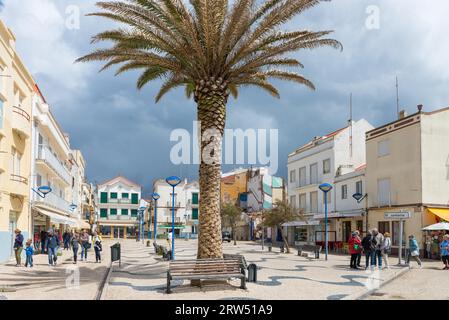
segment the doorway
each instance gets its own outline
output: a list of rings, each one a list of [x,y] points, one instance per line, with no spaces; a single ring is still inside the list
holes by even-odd
[[[16,213],[12,212],[10,212],[9,219],[9,225],[10,241],[9,245],[10,251],[10,256],[11,258],[14,257],[14,249],[13,249],[15,238],[15,234],[14,232],[17,227],[17,220]]]
[[[343,238],[342,240],[345,244],[350,238],[352,233],[351,226],[351,221],[344,221],[342,224],[342,234]]]

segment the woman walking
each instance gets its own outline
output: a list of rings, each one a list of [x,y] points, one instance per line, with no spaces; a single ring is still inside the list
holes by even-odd
[[[382,256],[382,258],[385,263],[385,267],[386,269],[390,269],[389,262],[388,258],[391,253],[391,238],[389,233],[385,231],[384,238],[381,248]]]
[[[357,263],[362,250],[361,243],[361,241],[358,235],[358,232],[354,231],[356,232],[353,232],[351,237],[348,242],[349,247],[349,251],[351,255],[350,266],[351,269],[359,269]]]
[[[77,256],[79,248],[79,245],[80,241],[78,233],[75,232],[71,240],[71,243],[73,252],[73,256],[74,264],[78,263],[77,262]]]
[[[89,236],[86,230],[85,232],[85,229],[80,237],[81,249],[81,261],[83,261],[83,258],[86,262],[87,260],[87,250],[89,249],[90,245],[89,240]]]
[[[101,262],[101,258],[102,244],[101,245],[102,239],[100,235],[98,235],[95,231],[94,236],[93,242],[94,244],[94,248],[95,252],[96,262],[99,263]]]
[[[443,240],[440,245],[442,260],[445,266],[443,269],[444,270],[449,270],[449,234],[445,234],[447,235],[444,235]]]
[[[15,231],[15,239],[14,243],[13,248],[15,252],[16,266],[19,267],[21,266],[21,256],[23,249],[23,244],[24,238],[22,234],[21,235],[21,230],[17,229]]]
[[[422,263],[419,257],[419,247],[414,235],[410,235],[409,238],[409,250],[410,252],[408,256],[407,262],[409,266],[409,268],[411,268],[410,263],[410,257],[412,257],[418,264],[420,269],[422,269]]]

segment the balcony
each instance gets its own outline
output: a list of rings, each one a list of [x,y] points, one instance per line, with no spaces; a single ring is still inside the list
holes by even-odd
[[[166,207],[171,208],[172,208],[172,201],[167,201],[166,203]],[[176,203],[175,201],[175,209],[179,208],[181,207],[181,203],[179,202]]]
[[[40,145],[38,150],[38,154],[36,164],[39,165],[45,166],[55,173],[55,174],[62,182],[68,186],[72,185],[71,184],[71,176],[68,170],[56,157],[47,146]]]
[[[13,112],[12,123],[12,129],[20,136],[26,139],[30,137],[31,131],[31,118],[29,114],[23,109],[17,106],[13,106],[12,108]]]
[[[127,198],[120,198],[122,199],[114,198],[108,198],[108,203],[119,204],[117,203],[122,204],[131,204],[131,199]],[[137,205],[136,203],[135,205]]]
[[[110,220],[127,221],[137,221],[137,217],[129,215],[121,215],[117,214],[119,215],[108,215],[108,217],[107,218],[103,217],[100,218],[100,220]]]
[[[28,196],[28,191],[29,193],[28,186],[28,179],[25,177],[19,175],[13,174],[10,175],[10,181],[11,179],[13,185],[12,188],[11,193],[22,197]]]
[[[51,192],[47,194],[45,198],[40,198],[37,194],[33,193],[33,203],[38,206],[51,207],[49,208],[55,209],[64,213],[68,213],[69,209],[70,203],[64,199],[58,196],[52,192]]]
[[[5,172],[8,164],[7,159],[8,161],[8,153],[5,151],[0,150],[0,173]],[[1,135],[0,137],[1,139]]]

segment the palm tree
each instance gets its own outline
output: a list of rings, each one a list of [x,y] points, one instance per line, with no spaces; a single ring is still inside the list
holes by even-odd
[[[77,60],[82,62],[93,61],[105,61],[104,70],[115,65],[120,65],[115,75],[139,68],[142,72],[136,83],[139,90],[153,80],[160,79],[164,81],[156,97],[156,101],[173,88],[184,87],[188,98],[192,97],[196,103],[201,136],[200,154],[208,156],[201,159],[199,169],[201,198],[200,203],[200,229],[198,245],[198,258],[222,257],[220,206],[221,142],[225,126],[226,109],[229,93],[236,99],[240,88],[247,86],[256,86],[279,98],[278,90],[267,80],[278,79],[293,81],[313,89],[315,85],[301,75],[284,69],[290,67],[303,67],[299,61],[285,55],[300,50],[327,46],[343,49],[338,41],[325,37],[333,31],[279,31],[281,26],[298,14],[319,4],[322,0],[267,0],[256,6],[256,0],[235,0],[231,6],[227,0],[190,0],[188,4],[181,0],[125,0],[100,2],[96,4],[102,10],[89,15],[104,17],[122,23],[125,27],[100,33],[93,37],[92,42],[113,41],[112,47],[98,50]]]

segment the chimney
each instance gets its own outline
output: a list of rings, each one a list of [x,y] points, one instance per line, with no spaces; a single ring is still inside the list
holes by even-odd
[[[417,106],[418,112],[421,112],[423,108],[423,106],[424,105],[420,104]]]
[[[407,112],[405,110],[401,110],[399,113],[399,119],[403,119],[403,118],[407,117]]]

